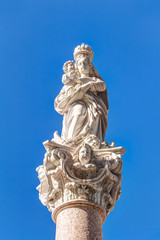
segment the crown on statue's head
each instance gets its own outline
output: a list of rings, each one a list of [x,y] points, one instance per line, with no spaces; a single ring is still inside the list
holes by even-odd
[[[91,62],[93,59],[93,51],[91,47],[87,45],[86,46],[83,42],[82,44],[77,46],[74,51],[74,55],[73,53],[75,61],[77,61],[80,55],[87,55],[89,58]]]

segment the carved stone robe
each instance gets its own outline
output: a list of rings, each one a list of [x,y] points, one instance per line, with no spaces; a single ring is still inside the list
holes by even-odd
[[[106,105],[104,102],[104,96],[101,95],[107,94],[105,82],[102,80],[97,78],[92,83],[91,79],[91,88],[87,91],[78,91],[76,87],[65,85],[64,86],[59,94],[55,100],[55,108],[57,112],[63,115],[63,121],[62,138],[67,141],[75,141],[89,134],[94,134],[102,141],[104,141],[105,134],[107,127],[107,118],[108,110]]]

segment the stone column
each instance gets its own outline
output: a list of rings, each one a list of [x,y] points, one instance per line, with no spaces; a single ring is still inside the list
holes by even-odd
[[[70,202],[70,203],[63,206],[56,212],[57,215],[55,220],[56,224],[56,240],[81,240],[79,239],[87,240],[91,239],[102,240],[102,224],[105,218],[105,214],[104,211],[94,204],[88,202],[82,201],[78,201],[76,202]]]
[[[102,240],[102,226],[108,214],[114,209],[115,201],[119,199],[121,191],[121,184],[122,176],[121,172],[122,168],[122,161],[121,156],[126,150],[122,147],[113,147],[108,145],[106,148],[96,149],[90,147],[90,145],[82,145],[75,154],[75,149],[65,146],[60,146],[53,138],[52,141],[47,141],[43,143],[47,151],[42,165],[37,168],[37,171],[39,175],[40,184],[37,188],[39,191],[39,197],[42,203],[47,206],[49,211],[52,212],[52,219],[57,224],[56,231],[56,240]]]

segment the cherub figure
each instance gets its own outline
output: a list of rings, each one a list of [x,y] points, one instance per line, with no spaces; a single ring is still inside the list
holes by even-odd
[[[79,150],[79,161],[83,164],[88,164],[90,162],[91,158],[91,147],[87,144],[83,144]]]
[[[65,73],[62,77],[62,81],[64,85],[62,89],[61,90],[60,95],[62,96],[57,96],[56,100],[55,99],[55,103],[56,105],[56,101],[61,99],[62,98],[63,100],[63,97],[67,95],[68,96],[74,93],[75,93],[82,83],[79,79],[78,81],[77,73],[76,72],[75,65],[74,61],[70,61],[70,60],[66,62],[63,66],[63,70]]]
[[[62,76],[62,80],[63,84],[68,85],[75,86],[76,84],[76,78],[77,78],[76,76],[75,65],[74,61],[66,61],[68,62],[64,63],[63,67],[63,71],[66,73]]]
[[[82,83],[78,78],[77,73],[75,68],[75,64],[74,61],[70,61],[69,59],[63,66],[63,70],[65,73],[62,77],[62,82],[64,85],[61,90],[59,95],[56,98],[54,103],[55,109],[59,108],[59,107],[64,109],[65,108],[67,109],[68,105],[67,107],[68,100],[67,102],[65,99],[67,96],[69,101],[73,99],[73,95],[75,94],[82,84]],[[62,114],[60,110],[59,112],[61,114]]]

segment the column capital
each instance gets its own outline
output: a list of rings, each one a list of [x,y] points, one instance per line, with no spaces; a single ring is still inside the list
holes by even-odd
[[[59,143],[56,137],[50,141],[43,142],[46,152],[44,159],[43,164],[36,169],[39,176],[40,184],[37,188],[41,202],[45,205],[52,214],[52,217],[55,223],[56,221],[57,214],[63,209],[71,207],[75,207],[83,204],[85,206],[95,208],[101,213],[103,223],[107,215],[113,210],[115,203],[119,198],[121,193],[121,184],[122,176],[121,172],[122,168],[122,160],[121,156],[125,153],[125,149],[122,147],[115,147],[115,144],[109,145],[107,142],[99,143],[98,138],[92,136],[87,143],[85,137],[82,143],[76,146],[67,144]]]

